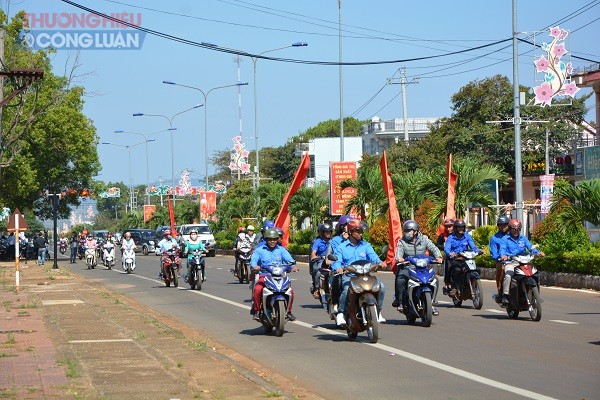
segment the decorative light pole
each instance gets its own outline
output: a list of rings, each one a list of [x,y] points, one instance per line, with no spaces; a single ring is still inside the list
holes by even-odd
[[[208,135],[207,112],[207,105],[208,95],[214,90],[231,87],[245,86],[249,84],[246,82],[240,82],[233,84],[215,87],[212,88],[205,92],[201,89],[197,87],[190,86],[176,83],[171,81],[163,81],[164,84],[166,84],[188,88],[196,90],[202,93],[204,99],[205,121],[204,120],[205,126],[204,138],[205,144],[204,148],[205,164],[205,191],[208,191],[209,186],[208,175]]]
[[[256,65],[258,57],[266,53],[281,50],[288,48],[295,47],[305,47],[309,44],[305,42],[295,42],[290,45],[272,49],[266,50],[260,53],[256,56],[251,58],[253,65],[253,78],[254,108],[255,130],[255,153],[256,159],[255,172],[255,180],[253,181],[253,185],[255,189],[260,186],[259,163],[259,155],[258,140],[259,136],[258,131],[257,102]]]
[[[174,163],[174,153],[173,132],[178,128],[173,128],[173,119],[177,116],[186,112],[199,108],[203,106],[203,104],[197,104],[197,105],[179,112],[169,117],[165,115],[159,114],[135,113],[132,115],[135,117],[141,116],[160,117],[167,119],[169,123],[169,131],[171,131],[170,139],[171,141],[171,164],[172,186],[173,190],[175,190],[175,183],[174,170],[175,172]]]

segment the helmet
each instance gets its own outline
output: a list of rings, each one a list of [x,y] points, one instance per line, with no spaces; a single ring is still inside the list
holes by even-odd
[[[466,227],[466,223],[461,219],[456,219],[455,221],[454,219],[453,225],[455,229],[459,227],[467,228]]]
[[[347,225],[350,220],[353,218],[347,215],[343,215],[339,218],[338,223],[338,225]]]
[[[333,232],[333,226],[330,224],[332,223],[324,223],[319,225],[319,231],[320,233],[327,232]]]
[[[510,221],[508,217],[506,216],[500,216],[497,220],[497,225],[508,225]]]
[[[452,226],[454,222],[454,220],[450,218],[446,218],[443,223],[444,226]]]
[[[264,233],[268,228],[272,228],[275,227],[275,224],[273,220],[266,220],[263,224],[261,231]]]
[[[171,231],[170,229],[166,229],[165,231],[164,229],[163,236],[166,236],[171,235]]]
[[[238,227],[238,228],[237,232],[240,233],[244,231],[244,227]]]
[[[512,229],[519,229],[519,231],[522,227],[522,224],[520,220],[518,219],[511,219],[509,223],[509,227]]]
[[[364,226],[361,220],[357,219],[351,219],[347,224],[347,226],[348,232],[352,232],[356,230],[364,230]]]
[[[278,233],[280,238],[281,236],[281,239],[284,235],[284,233],[283,229],[279,228],[280,227],[275,227],[275,229]]]
[[[82,232],[83,235],[87,235],[89,233],[85,228]]]
[[[418,223],[416,221],[412,220],[407,220],[403,225],[403,230],[405,231],[410,230],[414,230],[419,231],[420,228]]]
[[[279,238],[279,234],[275,228],[272,227],[270,228],[265,229],[264,235],[263,235],[265,239],[277,239]]]
[[[253,225],[248,225],[246,228],[246,230],[250,231],[254,231],[255,229]]]

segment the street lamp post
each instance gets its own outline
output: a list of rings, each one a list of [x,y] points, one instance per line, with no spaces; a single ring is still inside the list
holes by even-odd
[[[149,141],[154,141],[154,139],[150,139],[143,142],[138,143],[131,145],[125,145],[117,144],[109,142],[102,142],[101,144],[105,145],[109,145],[126,148],[128,152],[128,166],[129,178],[130,202],[129,207],[131,212],[133,205],[133,188],[131,170],[131,148],[145,143]]]
[[[160,117],[167,119],[170,128],[167,130],[171,131],[170,139],[171,141],[171,164],[172,186],[173,192],[175,189],[175,185],[174,170],[175,172],[174,163],[174,150],[173,135],[173,131],[177,129],[172,126],[174,118],[179,115],[192,110],[199,108],[203,106],[202,104],[197,104],[197,105],[179,112],[169,117],[165,115],[159,114],[135,113],[132,115],[135,117],[141,116]]]
[[[305,42],[295,42],[290,45],[272,49],[264,51],[254,57],[250,57],[253,63],[253,87],[255,128],[255,154],[256,158],[255,173],[255,177],[256,179],[253,185],[256,190],[260,185],[259,165],[258,132],[257,102],[257,96],[256,73],[256,65],[258,57],[266,53],[280,50],[292,47],[305,47],[309,44]]]
[[[168,129],[154,132],[147,134],[137,132],[121,130],[115,130],[114,133],[121,133],[134,134],[139,135],[143,137],[145,141],[146,163],[146,188],[150,187],[149,186],[149,168],[148,145],[148,141],[153,141],[155,139],[149,140],[149,137],[155,134],[164,132],[169,131]],[[147,204],[150,204],[150,196],[148,193],[146,197],[147,201]]]
[[[233,84],[215,87],[212,88],[205,92],[201,89],[197,87],[190,86],[176,83],[171,81],[163,81],[164,84],[166,84],[178,86],[193,89],[201,92],[204,98],[205,121],[205,142],[204,146],[205,166],[205,191],[208,191],[208,139],[207,109],[207,105],[208,95],[214,90],[231,87],[242,86],[248,85],[248,82],[240,82]]]

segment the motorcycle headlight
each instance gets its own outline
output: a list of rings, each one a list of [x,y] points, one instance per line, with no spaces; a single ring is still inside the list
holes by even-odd
[[[420,259],[416,260],[416,266],[419,267],[426,267],[428,264],[428,260],[426,259]]]
[[[363,292],[363,288],[359,285],[357,284],[353,281],[350,282],[353,291],[356,293],[361,293]]]
[[[375,284],[373,286],[372,291],[375,292],[379,291],[381,286],[380,281],[376,280]]]

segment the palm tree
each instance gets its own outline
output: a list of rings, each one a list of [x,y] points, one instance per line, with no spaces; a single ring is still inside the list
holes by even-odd
[[[326,214],[328,202],[327,189],[325,185],[319,185],[313,188],[305,187],[300,188],[296,194],[292,198],[290,202],[290,213],[296,218],[296,228],[300,228],[305,219],[309,217],[311,226],[313,230]]]
[[[593,179],[581,182],[577,185],[572,185],[566,180],[561,179],[556,181],[551,202],[551,211],[558,211],[557,220],[559,222],[558,227],[564,233],[583,224],[584,220],[596,226],[600,226],[600,179]]]
[[[277,216],[280,210],[283,198],[289,189],[289,185],[278,182],[272,182],[270,183],[261,185],[256,192],[256,196],[258,196],[259,200],[257,207],[257,211],[260,217],[272,219],[274,220]]]
[[[402,219],[414,219],[417,208],[422,204],[426,197],[426,193],[423,189],[425,184],[429,181],[429,171],[420,169],[407,173],[400,175],[394,175],[392,178],[397,207]],[[385,203],[385,209],[383,213],[387,212],[388,203]]]
[[[381,173],[378,167],[367,167],[358,169],[358,175],[356,180],[347,179],[339,184],[342,190],[349,187],[357,188],[357,194],[347,202],[344,213],[349,214],[354,207],[359,213],[364,221],[366,219],[370,226],[382,212],[381,210],[387,210],[387,199],[383,187]],[[369,212],[367,217],[367,208]]]

